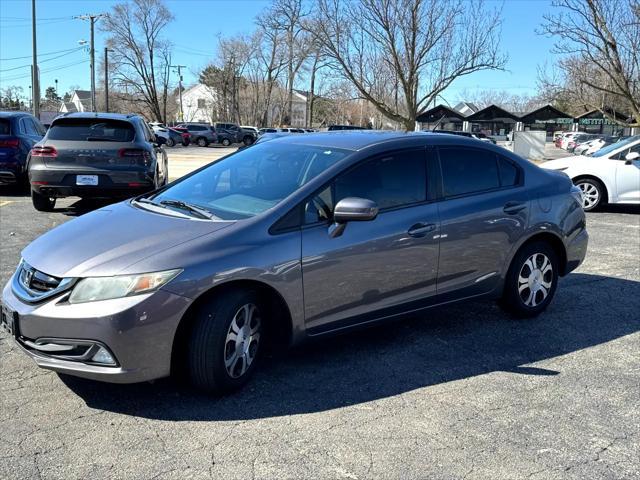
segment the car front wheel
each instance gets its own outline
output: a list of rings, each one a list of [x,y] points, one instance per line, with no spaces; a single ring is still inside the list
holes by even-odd
[[[201,137],[202,138],[198,138],[197,143],[198,146],[202,147],[206,147],[208,146],[208,142],[205,138]]]
[[[604,188],[601,182],[592,178],[584,178],[575,181],[575,185],[579,187],[582,193],[583,205],[583,209],[586,211],[590,211],[595,209],[603,202]]]
[[[32,189],[31,194],[32,202],[34,207],[37,211],[48,212],[53,211],[56,201],[56,199],[41,194]]]
[[[527,318],[536,316],[546,309],[555,294],[558,279],[559,267],[557,256],[549,244],[545,242],[533,242],[522,247],[515,256],[509,269],[506,279],[501,304],[505,309],[516,317]]]
[[[174,139],[170,137],[169,137],[166,142],[166,144],[168,147],[172,147],[175,146],[176,143]]]
[[[227,138],[223,138],[221,142],[223,146],[227,147],[231,145],[231,141]]]
[[[195,322],[189,340],[187,355],[188,370],[192,384],[199,389],[212,393],[220,394],[238,389],[249,380],[258,362],[263,333],[262,303],[257,293],[250,291],[231,291],[223,296],[218,295],[202,306],[196,314]]]

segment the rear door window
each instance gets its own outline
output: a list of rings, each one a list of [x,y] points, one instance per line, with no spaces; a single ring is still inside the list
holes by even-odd
[[[26,117],[21,119],[21,123],[23,132],[27,135],[32,136],[39,136],[39,134],[33,121],[29,118]]]
[[[496,156],[492,151],[478,149],[454,147],[440,147],[439,152],[441,165],[444,197],[450,197],[475,193],[491,190],[501,187]]]
[[[65,119],[54,123],[51,127],[48,133],[48,139],[53,140],[82,141],[98,141],[129,142],[133,141],[135,136],[135,131],[133,125],[129,122],[119,120],[105,119],[96,118],[98,119]]]

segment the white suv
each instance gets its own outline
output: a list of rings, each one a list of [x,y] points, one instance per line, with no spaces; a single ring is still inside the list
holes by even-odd
[[[640,134],[606,146],[589,156],[580,155],[549,161],[542,164],[543,168],[562,171],[572,179],[573,183],[581,188],[583,196],[583,208],[587,211],[592,210],[602,203],[623,204],[640,204]]]

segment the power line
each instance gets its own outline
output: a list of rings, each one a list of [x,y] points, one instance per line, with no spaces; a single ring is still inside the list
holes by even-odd
[[[40,74],[44,73],[48,73],[59,70],[79,65],[88,63],[90,61],[87,59],[80,61],[56,66],[46,69],[40,71]],[[20,80],[26,78],[30,78],[32,74],[22,74],[6,77],[0,77],[0,81],[4,82]]]
[[[42,57],[70,51],[77,50],[78,48],[79,47],[74,47],[74,48],[56,51],[40,54],[39,53],[39,57]],[[29,56],[16,57],[1,59],[0,58],[0,62],[5,61],[17,60],[22,59],[26,59],[31,58],[31,55],[27,55]]]
[[[63,57],[74,53],[83,49],[85,48],[83,47],[78,47],[70,51],[54,57],[39,61],[39,64],[43,63]],[[27,64],[29,65],[23,65],[6,69],[0,70],[0,73],[5,72],[16,70],[23,68],[30,68],[32,64]]]

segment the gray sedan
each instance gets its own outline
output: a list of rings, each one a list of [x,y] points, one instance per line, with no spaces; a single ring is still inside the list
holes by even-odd
[[[199,388],[221,393],[243,386],[258,365],[266,343],[282,347],[440,305],[475,298],[497,299],[510,315],[530,318],[543,312],[554,296],[559,276],[566,275],[584,260],[588,240],[580,194],[564,174],[545,170],[505,150],[477,140],[442,134],[362,131],[319,133],[279,138],[244,149],[149,194],[92,212],[51,230],[24,249],[19,266],[2,293],[2,324],[40,367],[92,379],[123,383],[145,381],[180,372]]]

